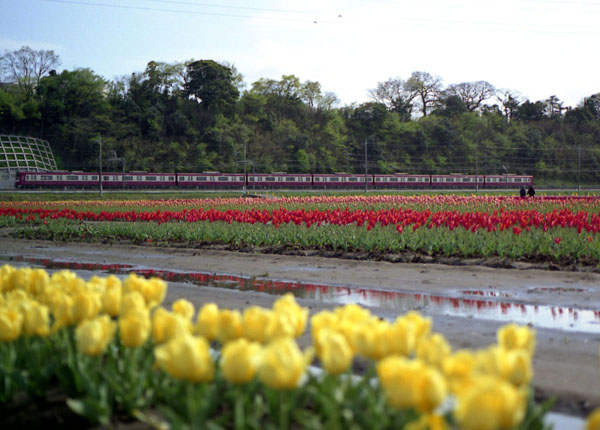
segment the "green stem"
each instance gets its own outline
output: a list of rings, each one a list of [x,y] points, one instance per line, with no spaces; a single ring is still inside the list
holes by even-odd
[[[291,392],[286,390],[285,390],[280,393],[281,395],[281,401],[279,417],[279,430],[287,430],[289,427],[290,416],[291,404]]]
[[[246,398],[244,389],[238,385],[235,388],[234,421],[235,425],[234,426],[235,430],[242,430],[246,427],[245,418],[245,408]]]

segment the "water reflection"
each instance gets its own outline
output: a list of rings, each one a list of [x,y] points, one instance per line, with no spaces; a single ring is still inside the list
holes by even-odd
[[[308,298],[336,305],[355,303],[365,306],[391,310],[401,313],[411,310],[417,310],[430,315],[438,314],[443,315],[529,324],[535,327],[552,328],[573,331],[596,332],[600,331],[600,311],[554,306],[526,304],[505,300],[509,295],[501,292],[478,290],[461,290],[462,296],[457,297],[402,291],[365,288],[261,279],[225,274],[218,274],[203,272],[181,272],[145,269],[125,264],[106,264],[66,262],[26,257],[16,257],[11,260],[52,269],[61,269],[99,271],[124,275],[132,273],[147,277],[158,277],[170,282],[191,283],[202,287],[206,286],[244,291],[254,291],[272,294],[284,294],[292,291],[296,297]]]

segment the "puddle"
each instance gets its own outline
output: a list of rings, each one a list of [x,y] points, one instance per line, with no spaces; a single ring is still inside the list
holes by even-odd
[[[528,293],[535,292],[549,292],[553,293],[570,292],[585,292],[586,290],[582,288],[560,287],[535,287],[537,288],[532,288],[527,290]]]
[[[158,277],[170,282],[189,283],[202,287],[226,288],[241,291],[254,291],[277,295],[293,292],[296,297],[316,300],[333,305],[342,305],[351,303],[403,313],[413,309],[428,315],[441,315],[527,324],[540,328],[546,328],[584,332],[600,332],[600,311],[589,310],[569,307],[524,304],[505,300],[508,295],[495,291],[463,290],[461,294],[478,297],[458,297],[435,295],[405,291],[378,289],[272,280],[202,272],[179,272],[164,270],[155,270],[124,264],[104,264],[55,261],[50,259],[23,257],[0,257],[0,259],[12,262],[21,262],[50,269],[63,269],[97,271],[125,275],[133,273],[147,277]]]

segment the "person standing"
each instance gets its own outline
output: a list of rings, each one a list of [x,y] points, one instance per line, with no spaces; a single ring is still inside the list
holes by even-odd
[[[533,186],[534,185],[530,185],[527,191],[527,194],[528,196],[533,198],[535,195],[535,190]]]

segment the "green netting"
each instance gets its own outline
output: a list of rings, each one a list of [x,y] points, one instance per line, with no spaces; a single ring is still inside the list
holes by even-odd
[[[47,141],[31,137],[24,136],[4,135],[0,135],[0,169],[16,170],[23,171],[50,171],[57,170],[56,162],[53,155],[49,144]]]

